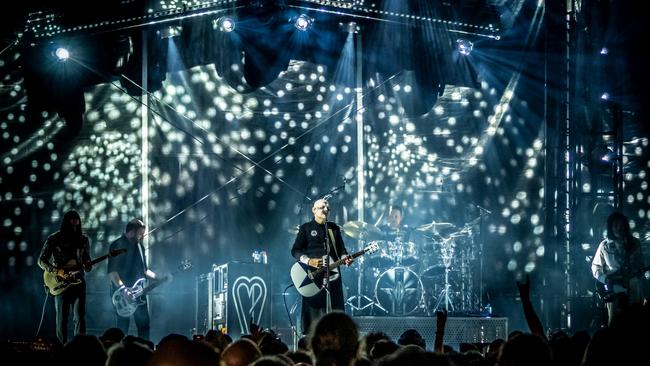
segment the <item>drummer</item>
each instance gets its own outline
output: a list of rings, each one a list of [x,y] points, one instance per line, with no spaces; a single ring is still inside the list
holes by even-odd
[[[401,207],[397,205],[391,205],[387,219],[387,223],[379,227],[383,233],[386,241],[404,243],[409,242],[411,230],[407,225],[402,225],[403,216],[403,212]]]

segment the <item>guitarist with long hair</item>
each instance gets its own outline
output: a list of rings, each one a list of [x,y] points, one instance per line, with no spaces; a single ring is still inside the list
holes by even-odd
[[[634,304],[643,304],[646,295],[644,273],[646,269],[639,240],[632,236],[628,218],[620,212],[614,212],[607,218],[607,237],[599,245],[592,261],[592,274],[609,295],[607,297],[608,322],[610,325],[614,316],[628,306]]]
[[[72,278],[74,273],[75,285],[65,289],[65,291],[55,296],[56,326],[56,335],[63,345],[67,342],[70,308],[73,307],[74,311],[73,319],[75,327],[74,331],[75,335],[86,333],[85,309],[86,301],[86,285],[83,273],[90,271],[92,267],[89,251],[89,238],[83,234],[80,215],[72,209],[64,214],[60,226],[60,230],[49,236],[43,247],[38,260],[38,264],[44,271],[54,274],[63,281]]]
[[[349,266],[354,260],[347,252],[342,237],[340,227],[334,223],[327,221],[330,208],[327,200],[319,199],[314,204],[312,208],[314,219],[300,226],[299,230],[291,251],[292,256],[309,267],[316,269],[324,266],[323,257],[329,254],[333,261],[343,259],[345,264]],[[312,323],[327,312],[327,291],[323,290],[311,297],[303,297],[302,304],[302,312],[301,316],[303,333],[307,334]],[[344,311],[344,301],[342,281],[340,277],[329,282],[329,287],[331,310]]]
[[[142,240],[145,232],[145,225],[140,219],[132,219],[126,226],[125,231],[121,236],[110,244],[110,250],[127,249],[125,255],[109,258],[107,271],[111,282],[111,295],[119,288],[128,288],[134,285],[140,278],[156,279],[156,274],[147,268],[144,248],[142,244]],[[150,328],[150,320],[146,296],[142,296],[139,300],[143,303],[138,305],[133,314],[133,318],[136,324],[138,337],[149,340]],[[128,335],[128,332],[131,316],[124,317],[119,315],[116,310],[115,316],[116,318],[116,326]]]

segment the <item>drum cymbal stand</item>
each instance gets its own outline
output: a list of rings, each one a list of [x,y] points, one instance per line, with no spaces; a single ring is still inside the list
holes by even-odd
[[[445,269],[444,286],[439,295],[438,294],[438,299],[434,307],[434,311],[440,309],[440,306],[444,304],[444,309],[448,311],[454,311],[455,307],[453,303],[450,298],[449,293],[450,286],[449,281],[449,274],[451,265],[451,261],[453,254],[452,242],[451,238],[443,240],[444,244],[442,256]]]
[[[365,258],[363,256],[358,259],[359,265],[356,267],[358,268],[357,285],[357,294],[350,297],[345,301],[351,308],[353,313],[362,311],[368,308],[375,306],[386,312],[382,307],[371,298],[367,296],[362,293],[362,287],[363,283],[362,281]],[[364,246],[364,241],[360,240],[359,243],[361,248],[365,247]]]

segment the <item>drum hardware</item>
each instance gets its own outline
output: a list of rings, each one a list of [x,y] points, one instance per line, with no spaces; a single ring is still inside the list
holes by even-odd
[[[357,270],[357,292],[346,300],[355,315],[360,311],[365,315],[411,316],[418,314],[434,315],[436,310],[445,309],[449,311],[473,311],[481,302],[481,281],[482,268],[479,272],[479,264],[481,248],[478,237],[480,230],[476,223],[469,223],[459,227],[447,222],[433,222],[415,228],[411,233],[417,235],[415,242],[408,241],[409,237],[400,237],[401,230],[383,232],[375,226],[361,221],[351,221],[341,226],[343,231],[347,236],[360,240],[375,241],[380,248],[379,252],[360,260]]]
[[[354,311],[362,311],[366,309],[377,305],[373,299],[363,294],[362,293],[362,286],[363,284],[362,277],[365,262],[365,258],[361,257],[359,261],[359,265],[357,267],[358,272],[357,279],[357,294],[350,297],[345,302],[350,305],[351,309]],[[363,241],[359,241],[359,245],[363,246]]]
[[[444,301],[444,309],[449,312],[450,310],[454,312],[455,308],[454,303],[450,301],[449,290],[450,286],[449,281],[449,277],[450,267],[446,266],[445,269],[445,275],[444,288],[438,296],[438,300],[434,307],[434,310],[438,310],[442,302]]]
[[[426,274],[434,269],[437,271],[444,271],[444,280],[442,288],[435,298],[436,301],[431,310],[431,314],[442,307],[448,311],[456,311],[456,306],[450,296],[451,286],[449,275],[452,267],[452,262],[456,249],[456,244],[455,239],[463,236],[455,233],[439,241],[434,241],[434,246],[437,250],[440,258],[442,262],[442,266],[433,266],[426,269],[421,274],[425,280],[430,278],[432,281],[431,286],[432,290],[435,286],[435,279],[439,276],[432,274]],[[425,304],[425,306],[429,306],[429,304]]]
[[[418,263],[418,255],[415,243],[409,242],[379,240],[374,242],[379,246],[379,254],[373,257],[371,260],[375,266],[385,268],[390,267],[412,266]]]
[[[361,240],[368,241],[380,240],[384,238],[383,233],[375,226],[369,224],[362,221],[349,221],[342,225],[343,232],[347,235],[353,238]]]
[[[362,248],[365,241],[378,241],[383,238],[383,235],[378,228],[362,221],[349,221],[342,225],[343,232],[348,236],[359,240],[359,244]],[[362,281],[364,266],[365,268],[365,258],[362,257],[357,268],[358,272],[357,279],[357,294],[350,297],[345,301],[351,307],[353,311],[362,311],[368,308],[372,308],[377,307],[385,312],[387,311],[371,298],[363,294],[362,293],[363,279]],[[368,259],[372,261],[373,255]]]
[[[440,222],[432,221],[431,223],[422,225],[417,227],[416,230],[422,232],[428,232],[436,234],[441,230],[446,229],[452,229],[456,228],[456,226],[450,223],[444,222]]]

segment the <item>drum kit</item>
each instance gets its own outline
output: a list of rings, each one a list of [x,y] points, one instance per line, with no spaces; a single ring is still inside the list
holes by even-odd
[[[472,311],[478,308],[480,295],[475,290],[477,261],[480,260],[480,249],[475,239],[478,228],[475,221],[460,228],[448,222],[433,222],[413,228],[404,227],[394,230],[384,230],[362,221],[351,221],[342,225],[342,231],[348,236],[358,240],[361,247],[366,243],[373,242],[379,246],[379,251],[370,255],[359,259],[359,264],[353,268],[358,271],[357,282],[357,294],[348,298],[347,303],[353,310],[361,315],[420,316],[424,315],[433,316],[437,310],[444,309],[455,312]]]

